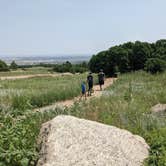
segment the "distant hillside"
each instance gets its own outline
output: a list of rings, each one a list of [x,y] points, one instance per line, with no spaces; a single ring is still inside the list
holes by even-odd
[[[56,56],[52,56],[46,55],[44,56],[21,56],[23,57],[19,56],[1,56],[0,59],[4,60],[7,64],[10,64],[13,60],[19,65],[30,65],[43,63],[50,64],[55,64],[55,63],[59,64],[63,63],[67,61],[70,61],[72,63],[79,63],[85,61],[89,61],[91,57],[90,55],[68,55]]]

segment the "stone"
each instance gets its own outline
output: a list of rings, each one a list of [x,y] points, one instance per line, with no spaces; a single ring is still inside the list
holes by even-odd
[[[143,138],[137,135],[134,135],[130,132],[126,130],[120,129],[116,127],[102,124],[97,122],[81,119],[75,117],[69,116],[61,115],[48,122],[44,124],[41,129],[40,136],[40,142],[41,146],[40,157],[37,165],[40,166],[138,166],[142,165],[143,161],[148,157],[148,151],[149,147]]]
[[[151,108],[152,112],[155,113],[166,113],[166,104],[160,104],[160,103],[156,105]]]

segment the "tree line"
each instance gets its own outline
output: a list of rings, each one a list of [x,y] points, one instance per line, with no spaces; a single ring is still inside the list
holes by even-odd
[[[78,73],[83,73],[87,71],[88,71],[88,64],[85,62],[83,62],[79,64],[72,64],[68,61],[66,61],[66,62],[62,64],[58,64],[54,65],[53,70],[53,71],[58,72],[63,72]]]
[[[109,50],[102,51],[95,55],[94,54],[87,65],[86,61],[79,64],[72,64],[68,61],[62,64],[49,64],[25,65],[19,66],[13,61],[9,66],[4,62],[0,60],[0,71],[7,71],[11,69],[15,69],[20,68],[24,69],[25,68],[37,66],[50,67],[52,68],[52,71],[59,72],[66,72],[77,73],[77,72],[81,73],[85,72],[89,70],[96,73],[100,71],[100,69],[103,69],[106,74],[109,75],[114,75],[118,73],[122,73],[140,70],[144,70],[148,72],[154,73],[161,72],[165,70],[166,70],[166,39],[163,39],[159,40],[154,43],[142,42],[138,41],[134,42],[129,42],[116,46],[114,46],[108,49]]]
[[[0,60],[0,72],[3,72],[11,70],[9,69],[15,70],[19,67],[18,66],[15,62],[16,61],[12,61],[9,67],[4,61]]]
[[[13,70],[17,70],[19,68],[25,70],[27,68],[38,67],[42,67],[51,68],[50,71],[58,72],[63,73],[63,72],[78,73],[82,73],[88,71],[88,63],[86,62],[81,62],[78,64],[73,64],[68,61],[64,62],[66,63],[58,64],[46,64],[42,63],[33,65],[17,65],[15,61],[12,61],[10,65],[8,66],[4,61],[0,60],[0,72],[3,71],[9,71],[10,69]]]
[[[114,75],[118,72],[122,73],[140,70],[144,70],[153,73],[161,72],[165,70],[166,70],[166,39],[161,39],[163,40],[159,40],[154,43],[142,42],[138,41],[134,42],[129,42],[116,46],[112,47],[107,50],[100,52],[97,54],[92,56],[92,57],[89,62],[89,67],[92,72],[97,72],[101,69],[103,69],[107,75]]]

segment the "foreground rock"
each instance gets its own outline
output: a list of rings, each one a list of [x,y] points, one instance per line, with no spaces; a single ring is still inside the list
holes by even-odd
[[[38,162],[38,166],[101,166],[140,166],[144,159],[148,157],[148,146],[144,140],[144,139],[139,136],[134,135],[129,132],[125,130],[119,129],[115,127],[106,125],[91,121],[80,119],[70,116],[58,116],[50,121],[44,124],[41,130],[41,135],[42,144],[40,158]]]

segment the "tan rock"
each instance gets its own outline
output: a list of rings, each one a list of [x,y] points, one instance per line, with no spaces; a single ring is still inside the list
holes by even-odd
[[[42,141],[41,148],[41,154],[40,158],[38,162],[38,166],[140,166],[144,160],[144,159],[148,157],[148,151],[149,147],[144,140],[144,139],[125,130],[120,129],[112,126],[106,125],[88,120],[80,119],[70,116],[63,116],[61,115],[46,123],[42,127],[40,136]]]
[[[164,113],[165,112],[166,114],[166,104],[160,104],[160,103],[152,107],[152,112],[157,113]]]

